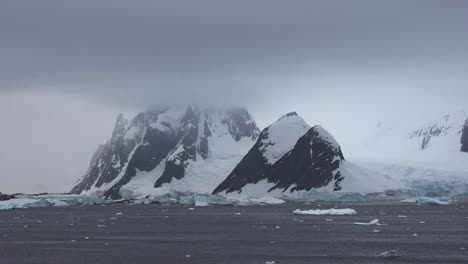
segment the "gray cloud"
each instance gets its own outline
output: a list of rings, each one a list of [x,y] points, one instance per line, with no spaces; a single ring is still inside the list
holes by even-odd
[[[211,97],[236,102],[241,99],[247,103],[256,102],[265,97],[266,91],[279,91],[285,88],[277,85],[278,80],[286,82],[294,78],[313,77],[320,78],[322,73],[341,79],[354,72],[378,71],[390,78],[415,78],[414,74],[432,78],[440,70],[449,71],[451,80],[465,79],[463,69],[467,69],[468,23],[468,4],[464,1],[324,1],[201,1],[185,3],[170,1],[5,1],[0,4],[0,30],[2,37],[0,44],[0,90],[24,89],[28,90],[51,89],[62,93],[83,95],[105,103],[141,107],[168,101],[181,100],[181,93],[191,100],[211,101]],[[309,90],[320,90],[317,79],[310,78]],[[338,87],[339,90],[353,89],[359,91],[358,87]],[[380,89],[377,81],[374,89]]]

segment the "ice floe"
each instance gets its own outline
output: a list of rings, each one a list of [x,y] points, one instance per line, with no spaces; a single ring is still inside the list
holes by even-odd
[[[348,208],[344,209],[337,209],[331,208],[333,209],[322,209],[302,210],[298,209],[292,212],[295,214],[298,215],[355,215],[358,213],[353,209]]]
[[[280,199],[269,196],[264,196],[266,197],[256,198],[251,198],[248,200],[252,203],[269,204],[281,204],[285,203],[285,201]]]
[[[453,205],[457,202],[452,198],[451,198],[448,200],[444,200],[435,198],[425,197],[420,197],[416,199],[416,203],[419,205]]]
[[[395,250],[389,250],[391,251],[386,251],[378,255],[378,257],[385,258],[394,258],[398,257],[397,251]]]
[[[381,224],[379,220],[380,219],[375,219],[369,222],[355,222],[352,224],[357,225],[370,226],[372,225],[381,226],[386,224]]]

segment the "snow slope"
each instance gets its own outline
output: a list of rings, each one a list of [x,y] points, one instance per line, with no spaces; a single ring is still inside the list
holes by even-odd
[[[265,137],[261,140],[262,146],[260,149],[264,158],[267,160],[268,164],[273,164],[277,161],[293,148],[299,138],[305,134],[311,127],[299,116],[294,111],[283,116],[277,121],[264,130]]]
[[[384,186],[388,189],[408,188],[413,189],[419,194],[439,192],[441,194],[460,194],[468,191],[467,185],[468,181],[468,153],[461,152],[461,139],[463,126],[468,115],[468,111],[454,111],[448,114],[444,114],[422,118],[419,122],[408,124],[399,120],[388,122],[381,121],[375,129],[364,132],[367,136],[361,142],[354,142],[353,148],[347,149],[347,161],[360,167],[361,173],[355,171],[351,173],[352,177],[344,177],[343,186],[353,186],[348,191],[364,192],[380,191]],[[369,182],[362,186],[354,178],[368,178]]]

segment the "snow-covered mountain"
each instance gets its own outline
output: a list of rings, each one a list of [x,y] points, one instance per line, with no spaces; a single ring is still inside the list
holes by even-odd
[[[211,192],[234,167],[255,141],[258,137],[259,131],[254,120],[247,110],[240,108],[218,109],[208,108],[192,105],[185,108],[164,108],[141,113],[128,122],[121,114],[117,119],[114,131],[111,138],[106,144],[99,146],[91,161],[89,169],[73,188],[71,193],[91,194],[113,199],[140,197],[156,193],[164,193],[167,189],[184,191],[188,190],[196,192]]]
[[[72,193],[115,199],[123,198],[128,199],[162,195],[173,192],[209,193],[254,196],[269,195],[279,197],[286,194],[290,197],[305,195],[310,191],[379,192],[387,189],[410,188],[416,183],[434,182],[440,178],[451,184],[465,179],[468,172],[468,153],[468,114],[461,112],[406,126],[399,123],[380,122],[376,129],[361,129],[349,136],[348,131],[334,131],[338,135],[348,135],[344,138],[347,155],[345,160],[339,144],[326,130],[319,126],[310,127],[303,119],[293,112],[285,115],[260,133],[253,118],[245,108],[216,109],[192,105],[187,107],[155,109],[140,113],[130,120],[126,120],[122,115],[118,116],[111,139],[98,147],[91,160],[88,170],[72,189]]]
[[[226,179],[214,190],[213,194],[224,193],[242,193],[245,188],[255,188],[256,192],[266,194],[276,190],[283,192],[306,191],[325,187],[335,191],[342,189],[340,183],[343,179],[342,166],[344,159],[340,146],[336,141],[326,130],[319,126],[310,127],[304,120],[295,113],[289,113],[262,131],[256,143]]]

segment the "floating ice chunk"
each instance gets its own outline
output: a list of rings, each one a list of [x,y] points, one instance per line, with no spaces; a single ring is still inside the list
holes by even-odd
[[[281,204],[285,203],[285,201],[280,199],[269,196],[263,196],[265,197],[257,198],[250,198],[249,201],[253,203],[268,204]]]
[[[447,201],[442,201],[444,200],[434,198],[426,197],[420,197],[416,199],[416,203],[419,205],[453,205],[457,202],[452,198]]]
[[[380,219],[375,219],[367,223],[361,222],[354,222],[353,224],[357,225],[361,225],[368,226],[372,225],[381,226],[385,224],[381,224],[379,220]]]
[[[399,215],[396,217],[401,218],[407,218],[407,216],[405,215]]]
[[[337,209],[331,208],[333,209],[326,209],[306,210],[302,211],[299,209],[298,209],[292,212],[295,214],[298,215],[355,215],[358,213],[353,209],[348,209],[350,208],[344,209]]]
[[[387,258],[393,258],[398,257],[397,252],[396,250],[392,250],[390,251],[386,251],[378,255],[378,257]]]

